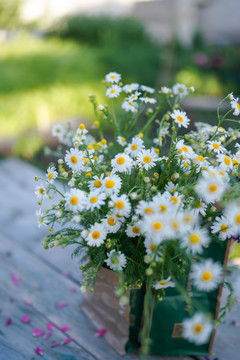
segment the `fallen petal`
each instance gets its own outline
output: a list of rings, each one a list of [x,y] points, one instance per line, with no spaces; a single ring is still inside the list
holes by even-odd
[[[62,275],[67,278],[71,277],[70,276],[70,273],[68,272],[63,272]]]
[[[72,338],[69,337],[65,339],[60,343],[63,345],[64,345],[70,342],[71,340],[72,342]]]
[[[38,337],[36,336],[40,336],[44,334],[44,331],[40,329],[33,329],[32,331],[32,335]]]
[[[102,329],[96,333],[95,336],[99,337],[104,335],[107,331],[106,329]]]
[[[13,319],[9,318],[5,321],[5,326],[7,326],[11,324],[12,324],[12,320]]]
[[[55,325],[52,323],[50,322],[46,324],[46,326],[48,330],[52,330],[55,329]]]
[[[67,306],[67,302],[63,301],[59,301],[61,302],[57,303],[56,307],[58,308],[62,308],[66,306]]]
[[[30,316],[26,314],[26,315],[23,316],[21,320],[23,323],[29,323],[30,321]]]
[[[54,342],[51,346],[51,348],[53,348],[61,344],[59,343],[61,342]]]
[[[51,331],[47,333],[44,337],[44,339],[47,339],[52,336],[52,332]]]
[[[24,300],[24,304],[28,306],[32,306],[32,303],[30,301],[26,300]]]
[[[70,288],[71,292],[75,293],[76,291],[77,293],[77,289],[75,288],[71,288],[71,290]]]
[[[60,330],[64,332],[65,331],[69,330],[72,328],[68,325],[67,325],[60,327]]]
[[[233,320],[232,323],[233,326],[239,326],[239,325],[236,320]]]
[[[11,276],[11,278],[13,282],[16,286],[20,286],[20,280],[18,276],[19,275],[17,275],[14,273],[12,273]]]
[[[43,355],[43,349],[39,347],[35,349],[35,353],[41,355]]]

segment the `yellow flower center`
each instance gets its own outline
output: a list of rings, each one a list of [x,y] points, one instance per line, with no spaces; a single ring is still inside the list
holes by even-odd
[[[204,161],[204,157],[200,155],[199,157],[198,155],[198,159],[202,162]]]
[[[145,208],[144,212],[147,214],[150,214],[154,211],[150,208]]]
[[[111,89],[111,91],[110,91],[112,94],[116,92],[116,89]]]
[[[189,216],[187,216],[183,219],[185,219],[185,222],[190,222],[191,221],[191,217]]]
[[[218,188],[219,187],[215,184],[213,184],[209,186],[209,191],[212,192],[216,192]]]
[[[221,171],[219,171],[219,174],[224,177],[226,175]]]
[[[187,152],[188,152],[188,148],[185,146],[183,146],[182,149],[182,151]]]
[[[97,196],[94,196],[90,198],[90,202],[93,204],[94,203],[98,200]]]
[[[100,181],[100,180],[97,179],[94,183],[94,186],[98,188],[100,188],[102,185]]]
[[[100,235],[99,231],[94,231],[92,234],[92,238],[94,239],[98,239],[100,236]]]
[[[151,244],[150,246],[150,250],[153,251],[155,250],[156,246],[157,245]]]
[[[189,164],[186,162],[183,163],[185,167],[189,167]]]
[[[174,220],[171,222],[172,226],[175,230],[179,228],[179,225],[177,221]]]
[[[240,224],[240,213],[238,213],[235,219],[236,219],[237,224]]]
[[[160,212],[164,212],[168,209],[167,208],[165,205],[161,205],[159,206]]]
[[[140,228],[138,227],[133,227],[133,229],[132,230],[134,234],[138,234],[140,232]]]
[[[93,148],[93,146],[92,145],[88,145],[87,148],[88,150],[92,150]]]
[[[136,150],[138,147],[138,145],[137,144],[133,144],[131,147],[132,150]]]
[[[39,190],[40,194],[42,194],[43,195],[45,191],[43,188],[40,188]]]
[[[100,123],[97,119],[95,122],[94,120],[94,125],[95,127],[99,127],[100,125]]]
[[[231,161],[233,162],[233,164],[237,169],[239,165],[239,162],[235,159]]]
[[[142,132],[138,133],[138,136],[143,137],[144,136]]]
[[[213,143],[213,147],[216,149],[219,149],[220,147],[220,145],[216,143]]]
[[[120,210],[123,209],[124,205],[125,204],[121,201],[117,201],[115,205],[117,208],[118,209]]]
[[[189,241],[193,244],[194,244],[198,243],[200,239],[198,235],[196,234],[191,234],[189,238]]]
[[[107,188],[114,188],[112,187],[116,184],[115,183],[114,181],[110,179],[111,180],[107,180],[105,185],[106,185]]]
[[[85,165],[88,163],[88,159],[87,158],[83,158],[84,162],[84,166]]]
[[[156,231],[161,230],[162,226],[162,223],[158,221],[155,221],[153,224],[153,226],[154,230],[158,230]]]
[[[207,282],[211,280],[212,278],[212,273],[209,271],[205,271],[202,275],[202,280],[206,281]]]
[[[118,165],[121,165],[125,163],[125,158],[123,157],[119,157],[117,160]]]
[[[117,263],[118,265],[119,261],[119,260],[116,256],[116,258],[111,260],[112,263],[115,264]]]
[[[70,201],[72,205],[76,205],[78,202],[78,198],[75,196],[71,197],[71,200]]]
[[[105,145],[107,144],[107,140],[106,139],[102,139],[101,142],[104,146]]]
[[[48,175],[48,179],[51,180],[53,176],[53,173],[51,171]]]
[[[160,281],[159,284],[163,286],[166,285],[167,285],[167,281]]]
[[[236,103],[238,110],[240,110],[240,104],[238,103]]]
[[[85,125],[84,124],[80,124],[79,127],[81,130],[85,129]]]
[[[226,157],[224,158],[224,162],[228,167],[230,165],[231,161],[228,157]]]
[[[121,138],[122,142],[125,142],[127,140],[125,139],[127,138],[123,137]]]
[[[79,161],[78,160],[76,156],[74,155],[72,156],[71,157],[71,162],[75,164]]]
[[[112,226],[116,224],[117,223],[114,218],[109,218],[108,220],[108,224]]]
[[[111,79],[115,79],[117,77],[115,75],[111,75],[110,77]]]
[[[145,156],[143,159],[145,163],[150,163],[151,161],[151,157],[149,156]]]
[[[228,230],[228,228],[227,224],[222,224],[221,227],[221,231],[226,233]]]
[[[201,324],[198,324],[194,326],[194,330],[196,333],[200,333],[202,331],[203,327]]]
[[[182,123],[183,121],[183,120],[182,116],[177,116],[177,120]]]
[[[202,204],[199,200],[198,206],[197,204],[196,208],[200,209],[202,206]]]
[[[177,197],[173,196],[170,198],[170,201],[174,202],[173,203],[173,204],[177,204],[178,202],[178,201]]]

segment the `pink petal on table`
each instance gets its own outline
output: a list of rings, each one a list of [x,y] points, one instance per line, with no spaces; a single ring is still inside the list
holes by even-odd
[[[24,304],[28,306],[32,306],[32,303],[30,301],[26,300],[24,300]]]
[[[106,329],[102,329],[96,333],[95,336],[99,337],[104,335],[107,331]]]
[[[16,286],[20,286],[20,280],[17,274],[13,273],[11,274],[11,278],[13,282]]]
[[[64,332],[65,331],[69,330],[72,328],[68,325],[67,325],[60,327],[60,330]]]
[[[58,308],[62,308],[66,306],[67,306],[67,302],[63,301],[61,301],[57,303],[56,306]]]
[[[11,324],[12,324],[12,320],[13,319],[9,318],[5,321],[5,326],[7,326]]]
[[[44,331],[40,329],[33,329],[32,331],[32,335],[37,337],[43,335],[44,333]]]
[[[35,353],[39,355],[43,355],[43,349],[39,347],[38,347],[34,350],[35,352]]]
[[[24,315],[23,316],[21,320],[23,323],[29,323],[30,321],[30,316],[26,314]]]
[[[55,329],[55,325],[52,323],[50,322],[46,324],[47,329],[51,331],[54,329]]]
[[[65,339],[60,343],[63,345],[64,345],[70,342],[71,340],[72,342],[72,338],[69,337]]]
[[[74,293],[77,292],[77,289],[73,287],[74,288],[70,288],[70,291]]]
[[[61,344],[59,343],[61,342],[54,342],[51,346],[51,348],[53,348]]]
[[[47,333],[44,337],[44,339],[47,339],[52,336],[52,332],[51,331]]]
[[[63,272],[62,275],[67,278],[71,277],[70,276],[70,273],[68,272]]]

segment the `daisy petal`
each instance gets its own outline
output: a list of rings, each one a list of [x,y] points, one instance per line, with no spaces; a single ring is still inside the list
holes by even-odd
[[[71,340],[72,342],[72,338],[69,337],[65,339],[60,343],[63,345],[64,345],[70,342]]]
[[[53,348],[61,344],[59,343],[61,342],[54,342],[53,344],[52,342],[51,348]]]
[[[17,274],[13,273],[11,274],[11,278],[13,282],[16,286],[20,286],[20,280]]]
[[[52,332],[51,331],[47,333],[44,337],[44,339],[47,339],[52,336]]]
[[[57,303],[56,307],[58,308],[62,308],[66,306],[67,306],[67,302],[63,301],[59,301],[61,302]]]
[[[69,330],[72,328],[68,325],[67,325],[60,327],[60,330],[64,332],[65,331]]]
[[[99,337],[104,335],[107,331],[106,329],[102,329],[96,333],[95,336]]]
[[[43,353],[43,349],[39,347],[34,350],[36,354],[41,355],[42,357]]]
[[[37,337],[43,335],[44,333],[44,331],[40,329],[33,329],[32,331],[32,335]]]
[[[23,316],[21,320],[23,323],[29,323],[30,321],[30,316],[26,314],[24,315]]]
[[[51,331],[54,329],[55,329],[55,325],[52,323],[50,322],[46,324],[47,329]]]

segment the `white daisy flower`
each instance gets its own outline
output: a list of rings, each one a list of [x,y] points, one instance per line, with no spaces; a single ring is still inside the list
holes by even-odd
[[[107,74],[106,74],[105,78],[106,82],[111,83],[118,83],[121,79],[121,75],[115,72],[111,72]]]
[[[206,143],[208,147],[208,148],[210,151],[214,151],[217,154],[225,152],[225,148],[223,147],[219,141],[207,141]]]
[[[57,178],[58,174],[55,167],[53,166],[49,166],[51,167],[48,167],[46,176],[49,182],[49,183],[53,184],[55,179]]]
[[[65,131],[64,127],[60,124],[55,124],[57,125],[53,125],[51,131],[52,136],[54,136],[58,138],[60,140],[62,140],[65,133]]]
[[[209,162],[208,162],[207,158],[206,158],[201,155],[198,155],[192,159],[194,164],[200,165],[199,166],[197,170],[198,172],[202,169],[204,169],[208,167],[209,166]]]
[[[86,208],[92,210],[95,208],[99,209],[99,208],[105,204],[106,196],[106,194],[104,193],[99,193],[99,191],[97,190],[90,192],[88,195],[86,203]]]
[[[132,101],[136,101],[141,94],[140,92],[136,91],[135,93],[129,96],[128,96],[126,100],[131,102]]]
[[[153,240],[156,245],[157,245],[166,239],[167,235],[169,235],[169,228],[167,218],[163,216],[160,215],[162,214],[152,214],[154,215],[150,215],[144,216],[142,223],[142,231],[145,235],[146,238],[151,239]]]
[[[182,213],[182,220],[187,231],[191,228],[197,224],[198,217],[194,214],[193,210],[187,210]]]
[[[66,204],[66,209],[70,211],[76,212],[85,210],[86,206],[86,195],[84,191],[77,189],[70,189],[70,191],[65,193],[64,198],[65,196]]]
[[[186,85],[184,84],[177,83],[175,84],[174,85],[172,89],[174,94],[174,95],[178,95],[181,98],[187,95],[188,95],[188,89]]]
[[[185,144],[184,141],[185,140],[179,140],[176,144],[176,148],[178,152],[178,153],[182,158],[187,159],[192,159],[195,155],[195,154],[191,146]]]
[[[136,102],[130,101],[123,101],[122,105],[122,109],[128,112],[136,113],[138,109],[138,104]]]
[[[78,224],[82,221],[82,217],[80,215],[76,214],[72,217],[72,221],[76,223],[77,224]]]
[[[215,290],[221,282],[222,280],[222,269],[220,264],[216,262],[214,263],[212,259],[208,259],[203,262],[197,262],[192,265],[192,267],[191,272],[189,276],[193,281],[193,283],[197,290],[201,291],[205,291],[209,292]]]
[[[102,187],[103,183],[104,174],[100,174],[102,175],[99,177],[96,175],[93,176],[92,181],[91,179],[88,183],[88,188],[89,186],[90,191],[98,190],[100,192],[102,191]]]
[[[111,161],[111,165],[114,171],[126,173],[130,173],[131,172],[131,168],[133,164],[133,160],[130,157],[130,156],[124,153],[119,153],[121,154],[117,154]]]
[[[189,120],[188,117],[187,117],[185,112],[178,110],[174,110],[174,112],[170,115],[171,117],[179,127],[183,126],[183,127],[187,128],[190,122],[190,118]]]
[[[111,198],[111,199],[114,204],[114,209],[113,211],[119,215],[124,217],[128,217],[131,211],[131,204],[126,194],[122,194],[122,195],[118,197],[119,196],[113,195]]]
[[[139,226],[137,225],[139,224],[130,223],[128,224],[127,225],[126,231],[125,231],[128,237],[130,237],[134,238],[141,235],[141,230]]]
[[[122,182],[120,177],[114,174],[111,175],[106,177],[105,177],[102,182],[103,190],[107,195],[118,194],[121,188]]]
[[[48,197],[46,190],[46,189],[41,183],[40,185],[35,187],[35,194],[38,200],[39,198],[40,202],[42,199],[43,201],[43,199]]]
[[[231,231],[229,231],[229,223],[226,217],[222,216],[220,217],[216,217],[216,218],[212,226],[211,227],[212,233],[217,234],[220,240],[226,240],[226,239],[231,237],[232,235]]]
[[[152,287],[156,290],[162,289],[162,288],[164,289],[170,287],[175,287],[175,283],[172,281],[171,280],[171,276],[170,276],[166,279],[165,279],[153,282]]]
[[[132,158],[135,158],[142,149],[144,149],[144,146],[143,141],[140,137],[136,136],[131,140],[133,141],[129,144],[128,145],[125,150]]]
[[[135,83],[130,83],[132,84],[128,84],[124,86],[123,87],[123,91],[126,93],[130,93],[137,90],[139,88],[139,84]]]
[[[162,252],[160,251],[159,246],[157,246],[155,241],[152,239],[147,238],[147,239],[144,240],[144,247],[145,245],[147,255],[149,255],[154,261],[158,262],[160,257],[162,256]]]
[[[102,222],[104,226],[108,232],[109,233],[116,233],[120,228],[122,224],[122,218],[120,218],[114,214],[110,214],[112,215],[108,215]]]
[[[155,92],[155,89],[152,88],[148,86],[142,85],[141,86],[141,90],[145,92],[151,93],[151,94]]]
[[[207,203],[211,203],[220,200],[226,191],[227,185],[225,182],[223,182],[222,178],[213,176],[207,174],[207,175],[202,176],[198,181],[195,187],[195,191],[199,196],[201,198]]]
[[[238,116],[240,113],[240,105],[238,101],[240,100],[238,98],[233,100],[230,102],[230,104],[232,108],[233,109],[234,109],[233,115]]]
[[[70,151],[67,150],[66,152],[65,159],[66,164],[71,168],[74,173],[76,173],[82,171],[84,166],[84,157],[83,153],[76,148],[70,148]]]
[[[170,197],[171,195],[169,193],[165,192],[164,194],[160,194],[160,193],[153,197],[152,201],[152,205],[155,213],[165,214],[170,212],[173,211],[175,212],[174,208],[173,210],[173,205],[170,201]]]
[[[136,162],[138,165],[146,170],[148,170],[155,166],[156,166],[157,161],[159,161],[159,157],[154,150],[155,149],[145,149],[140,152],[139,153],[137,156]]]
[[[140,97],[140,100],[145,103],[155,104],[157,102],[156,99],[148,97]]]
[[[186,232],[187,229],[183,220],[183,215],[182,213],[178,213],[174,215],[172,213],[170,217],[169,218],[169,238],[175,239],[177,238]]]
[[[172,193],[174,194],[177,189],[177,185],[175,184],[171,181],[170,181],[165,185],[164,190],[170,192],[168,193]]]
[[[183,337],[187,339],[188,341],[198,345],[204,344],[208,342],[211,334],[213,330],[213,325],[212,321],[207,318],[205,314],[198,312],[191,318],[183,320]]]
[[[232,170],[233,166],[232,160],[231,156],[229,156],[225,154],[218,154],[216,157],[216,158],[219,163],[220,168],[224,169],[222,170],[228,170],[226,171]]]
[[[193,254],[199,254],[203,252],[203,247],[204,247],[209,244],[210,240],[207,230],[196,227],[192,229],[192,230],[188,232],[181,238],[180,245],[181,248],[186,248]]]
[[[167,87],[163,86],[162,88],[161,86],[161,92],[164,94],[168,94],[172,93],[172,89],[171,89]]]
[[[120,94],[122,90],[120,86],[116,85],[113,85],[107,89],[106,92],[106,96],[110,98],[117,98]]]
[[[105,261],[108,266],[111,269],[115,271],[121,271],[126,267],[127,261],[127,260],[124,254],[119,251],[113,250],[111,250],[110,253],[107,253],[108,259],[106,260]]]
[[[236,236],[240,235],[240,199],[239,199],[230,203],[227,207],[224,212],[224,214],[227,219],[229,223],[229,229],[233,236],[238,237]]]
[[[150,215],[154,213],[154,206],[153,202],[149,202],[142,200],[140,200],[135,210],[136,214],[141,215],[139,216]]]
[[[103,224],[96,223],[90,227],[91,228],[87,230],[89,231],[87,238],[86,236],[86,241],[89,246],[94,246],[98,247],[102,245],[107,236],[107,231],[104,226]]]
[[[40,228],[42,226],[47,226],[46,220],[44,218],[44,212],[43,214],[42,209],[40,209],[36,211],[36,214],[38,222],[38,227]]]
[[[118,144],[122,146],[123,146],[127,145],[126,138],[121,136],[118,136],[117,139]]]
[[[200,213],[203,216],[207,215],[206,214],[206,212],[208,205],[203,202],[204,201],[199,201],[195,208],[192,209],[193,214],[195,217],[199,215]]]

